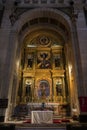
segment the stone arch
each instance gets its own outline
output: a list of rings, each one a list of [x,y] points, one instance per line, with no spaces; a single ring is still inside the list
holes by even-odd
[[[23,35],[20,35],[20,32],[24,24],[29,21],[39,17],[43,17],[54,18],[52,19],[57,20],[64,25],[66,28],[68,33],[69,32],[71,32],[72,28],[71,27],[71,22],[69,16],[68,16],[62,12],[56,9],[55,10],[50,8],[40,8],[36,9],[32,9],[31,11],[24,12],[20,17],[15,23],[13,27],[12,28],[11,32],[11,36],[9,37],[15,37],[15,34],[18,38],[19,36],[23,38],[21,38],[21,43],[23,42],[22,40],[24,39],[25,35],[26,35],[32,31],[34,28],[34,30],[39,28],[43,28],[41,27],[40,26],[40,25],[36,27],[35,26],[33,27],[30,26],[27,30],[24,31]],[[71,37],[70,33],[69,34],[68,38],[72,38]],[[20,44],[18,40],[17,42]],[[22,45],[18,45],[18,47],[20,46]],[[11,45],[13,41],[14,42],[13,40],[11,43]],[[54,27],[53,25],[53,27],[52,30]],[[13,33],[13,36],[12,35]]]
[[[11,30],[10,35],[10,39],[12,39],[13,37],[14,41],[12,40],[10,40],[12,45],[13,44],[16,42],[17,44],[18,42],[17,46],[19,47],[22,46],[18,44],[20,44],[18,40],[19,38],[19,34],[21,38],[22,36],[21,40],[22,38],[21,43],[24,41],[22,41],[27,33],[31,33],[30,32],[33,28],[29,27],[29,28],[27,31],[26,29],[23,35],[20,35],[20,32],[24,24],[26,24],[26,22],[36,18],[39,17],[44,17],[53,18],[57,20],[65,26],[68,32],[69,32],[73,31],[72,30],[71,23],[69,16],[68,16],[59,10],[55,9],[56,10],[49,8],[40,8],[36,9],[32,9],[31,11],[24,12],[20,17],[15,23]],[[70,36],[70,38],[72,37],[71,34],[72,33],[69,33],[68,39]],[[36,29],[37,29],[34,25],[34,31]],[[53,26],[52,30],[54,28]],[[39,27],[40,29],[40,26]],[[19,52],[19,49],[18,50]]]
[[[14,50],[14,55],[13,53],[14,58],[13,60],[11,55],[10,53],[10,58],[6,58],[8,59],[12,59],[8,62],[10,62],[12,66],[10,71],[13,70],[14,70],[15,65],[14,63],[16,62],[20,55],[20,53],[17,54],[18,50],[20,50],[21,45],[18,40],[19,40],[19,34],[22,27],[26,22],[38,17],[43,17],[45,16],[49,18],[49,17],[52,18],[53,18],[59,21],[63,24],[64,24],[67,29],[67,30],[69,33],[72,32],[71,22],[68,16],[64,14],[64,13],[60,11],[55,9],[56,10],[47,8],[41,8],[43,9],[37,8],[39,9],[34,9],[30,11],[28,11],[24,13],[21,15],[19,20],[17,21],[16,22],[12,28],[11,32],[10,33],[9,47],[10,46],[12,45]],[[13,72],[12,72],[10,74],[13,78]],[[70,35],[74,35],[72,33],[68,36],[73,37]],[[27,32],[28,31],[25,31],[25,36]],[[6,56],[9,57],[9,54]],[[11,84],[10,87],[12,86]]]
[[[31,20],[38,17],[45,17],[43,16],[51,17],[55,19],[56,19],[61,22],[66,26],[68,30],[70,30],[71,24],[69,16],[68,16],[62,12],[56,9],[55,10],[50,8],[40,8],[36,9],[32,9],[31,11],[28,11],[22,14],[20,17],[15,23],[12,30],[16,30],[18,33],[20,31],[22,27],[26,22],[27,21]]]

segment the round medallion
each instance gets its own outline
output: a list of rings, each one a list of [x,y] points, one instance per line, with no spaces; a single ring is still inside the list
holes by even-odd
[[[50,41],[48,37],[46,36],[42,36],[41,38],[40,36],[39,42],[40,40],[40,45],[44,46],[48,46],[50,43]]]

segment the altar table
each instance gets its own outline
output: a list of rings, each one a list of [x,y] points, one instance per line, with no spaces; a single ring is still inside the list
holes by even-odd
[[[34,124],[48,123],[53,123],[53,111],[32,111],[31,114],[31,123]]]

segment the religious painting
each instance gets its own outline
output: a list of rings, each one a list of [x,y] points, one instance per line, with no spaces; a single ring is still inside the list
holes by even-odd
[[[48,52],[39,52],[37,58],[37,68],[42,69],[47,69],[51,68],[50,57],[50,53]]]
[[[50,94],[50,89],[49,82],[45,80],[41,80],[39,85],[38,92],[38,97],[41,98],[47,98]]]

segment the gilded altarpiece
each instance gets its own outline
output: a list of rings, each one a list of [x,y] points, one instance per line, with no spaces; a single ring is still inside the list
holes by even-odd
[[[30,43],[26,44],[25,44],[23,52],[22,60],[24,64],[23,66],[25,66],[20,70],[23,72],[22,79],[23,79],[22,86],[22,100],[20,100],[24,103],[43,103],[41,102],[49,103],[51,102],[61,104],[59,105],[66,104],[67,104],[66,91],[65,76],[65,72],[64,54],[63,50],[64,46],[58,43],[52,39],[48,36],[44,35],[41,35],[30,41]]]

